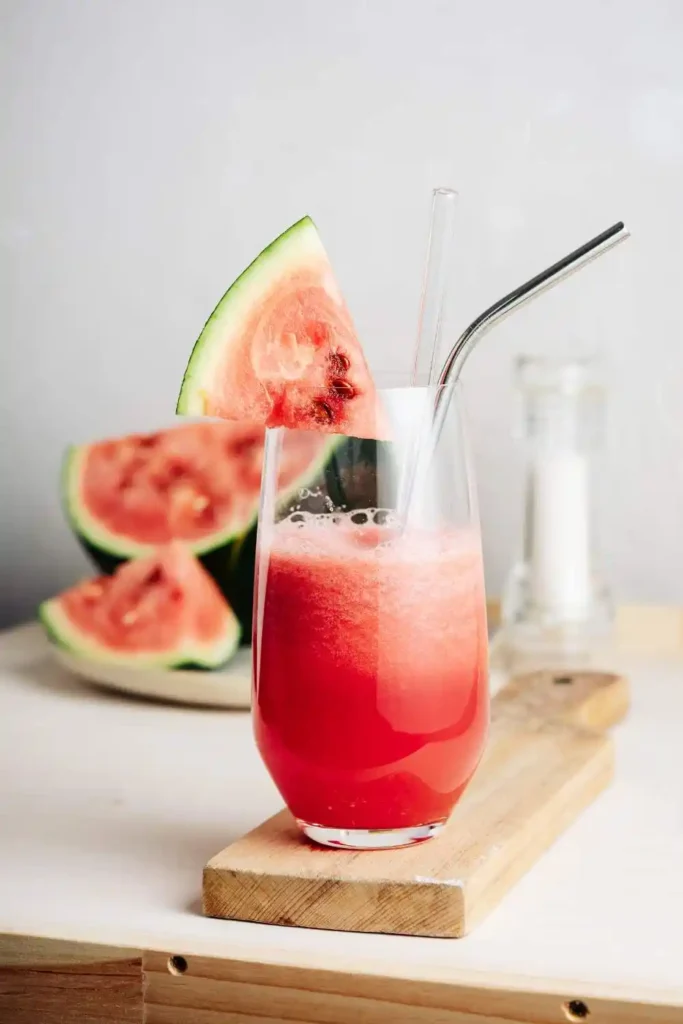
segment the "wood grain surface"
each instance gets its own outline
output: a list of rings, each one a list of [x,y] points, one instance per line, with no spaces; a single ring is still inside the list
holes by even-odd
[[[186,1024],[342,1024],[502,1024],[552,1024],[590,1019],[591,1024],[679,1024],[683,1019],[683,998],[666,1001],[640,990],[610,993],[591,985],[549,983],[528,978],[521,982],[504,976],[479,978],[476,973],[434,968],[423,977],[402,977],[398,966],[391,975],[369,964],[363,970],[339,963],[337,970],[248,959],[209,957],[166,951],[142,951],[58,940],[0,935],[0,1023],[5,1024]]]
[[[0,1024],[123,1024],[141,1024],[143,1017],[142,986],[142,957],[140,951],[19,936],[0,936]]]
[[[444,971],[442,977],[426,982],[385,976],[196,957],[182,958],[183,973],[170,972],[171,953],[148,953],[144,958],[145,1024],[327,1024],[524,1024],[555,1024],[588,1020],[590,1024],[682,1024],[683,1007],[644,998],[612,998],[579,989],[554,990],[529,982],[525,990],[501,980],[499,985],[460,983]]]
[[[280,813],[213,857],[204,870],[203,910],[209,916],[307,927],[459,938],[471,929],[501,898],[613,777],[614,761],[612,741],[602,730],[617,722],[628,710],[628,685],[623,677],[602,673],[557,674],[538,672],[513,679],[493,700],[490,736],[482,764],[440,838],[402,850],[354,853],[316,847],[301,836],[287,810]]]

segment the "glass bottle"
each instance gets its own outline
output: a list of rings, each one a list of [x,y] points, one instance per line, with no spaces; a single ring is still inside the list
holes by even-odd
[[[522,399],[522,432],[527,448],[527,459],[522,557],[511,571],[501,607],[505,646],[518,668],[590,664],[611,634],[612,611],[606,587],[596,574],[594,514],[595,461],[603,442],[604,390],[595,358],[560,360],[523,356],[517,361],[516,380]]]

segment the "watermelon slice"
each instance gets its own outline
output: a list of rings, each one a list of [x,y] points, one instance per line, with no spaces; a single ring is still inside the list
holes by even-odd
[[[367,438],[383,437],[375,389],[348,310],[337,285],[325,251],[311,218],[303,217],[266,248],[230,287],[211,315],[195,345],[187,367],[177,405],[178,414],[218,417],[257,423],[265,426],[307,429]]]
[[[79,655],[130,666],[188,667],[215,668],[228,661],[239,645],[241,626],[215,583],[188,549],[181,542],[173,542],[150,556],[126,563],[112,576],[104,576],[82,582],[40,606],[39,615],[51,639],[60,646]]]
[[[258,425],[210,421],[185,425],[150,434],[138,434],[70,448],[63,465],[63,493],[66,515],[74,531],[104,571],[114,569],[120,560],[143,556],[174,539],[182,540],[197,556],[209,553],[244,535],[257,517],[264,449],[264,430]],[[284,498],[314,477],[330,449],[330,442],[310,434],[302,433],[289,437],[280,464],[280,491]]]
[[[70,448],[64,460],[62,476],[63,502],[67,520],[79,541],[101,570],[110,574],[125,560],[146,556],[173,539],[180,540],[203,561],[242,623],[245,643],[251,632],[256,524],[264,450],[264,429],[257,425],[205,420],[149,434],[135,434]],[[337,443],[336,438],[305,431],[288,433],[280,458],[280,499],[286,503],[302,486],[312,485]]]

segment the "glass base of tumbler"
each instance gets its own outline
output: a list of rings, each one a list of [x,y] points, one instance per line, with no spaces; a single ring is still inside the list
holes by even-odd
[[[393,849],[417,844],[439,835],[445,824],[445,820],[427,824],[394,829],[382,829],[378,830],[333,828],[316,825],[297,819],[297,823],[306,836],[315,843],[329,847],[358,851],[365,850]]]

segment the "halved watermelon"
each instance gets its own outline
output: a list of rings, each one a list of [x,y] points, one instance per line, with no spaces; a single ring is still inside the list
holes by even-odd
[[[177,405],[179,414],[218,417],[257,423],[267,426],[306,429],[367,438],[383,436],[375,389],[348,310],[337,285],[325,251],[311,218],[303,217],[267,247],[229,288],[212,314],[195,345],[186,370]]]
[[[150,434],[137,434],[69,448],[63,464],[63,495],[66,514],[74,530],[102,568],[109,572],[119,561],[147,554],[174,539],[181,540],[197,555],[207,554],[244,535],[257,517],[264,448],[264,430],[258,425],[212,421],[185,425]],[[281,462],[280,491],[284,496],[311,480],[325,460],[331,442],[303,433],[289,439]]]
[[[188,549],[181,542],[173,542],[152,555],[123,564],[113,576],[104,576],[82,582],[40,606],[39,615],[51,639],[65,649],[84,656],[131,666],[189,667],[216,668],[228,661],[238,647],[241,633],[239,622],[212,579]]]
[[[201,559],[242,622],[245,641],[249,639],[251,628],[255,534],[264,451],[264,429],[258,425],[206,420],[148,434],[135,434],[70,448],[64,459],[62,478],[63,502],[67,519],[79,541],[102,571],[112,573],[124,560],[144,556],[172,540],[180,540]],[[285,501],[302,487],[313,483],[337,443],[336,438],[305,431],[289,434],[280,455],[280,500]]]

